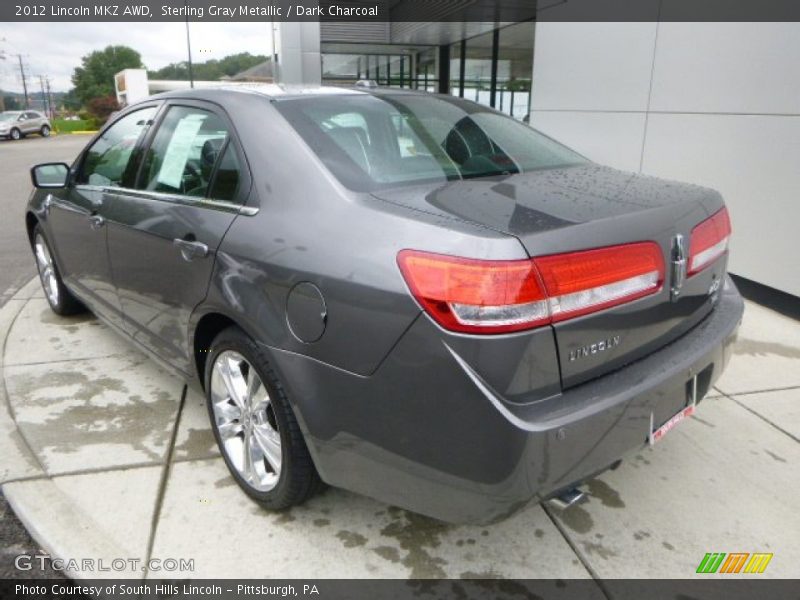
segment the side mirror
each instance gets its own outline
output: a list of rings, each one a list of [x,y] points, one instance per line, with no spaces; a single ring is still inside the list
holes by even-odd
[[[22,121],[26,120],[26,118],[24,114],[19,116],[18,121]]]
[[[66,186],[69,178],[69,166],[65,163],[42,163],[31,168],[31,179],[34,187],[41,189],[47,189],[62,188]]]

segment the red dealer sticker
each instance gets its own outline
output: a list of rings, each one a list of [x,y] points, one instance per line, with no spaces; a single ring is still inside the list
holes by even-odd
[[[660,440],[665,435],[686,418],[694,414],[696,407],[693,403],[683,409],[672,417],[660,427],[651,433],[649,438],[649,442],[651,445]]]

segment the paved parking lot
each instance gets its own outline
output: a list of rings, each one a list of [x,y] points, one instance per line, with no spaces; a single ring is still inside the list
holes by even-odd
[[[25,203],[30,193],[31,187],[29,173],[30,167],[40,162],[57,161],[71,162],[90,138],[86,135],[64,135],[47,138],[31,136],[15,142],[0,139],[0,306],[35,274],[35,267],[31,257],[23,225]]]
[[[375,577],[608,578],[625,577],[690,578],[706,552],[771,552],[775,555],[762,577],[800,577],[800,514],[796,502],[800,489],[800,322],[748,301],[741,337],[727,372],[691,420],[680,425],[656,446],[630,455],[620,468],[588,483],[589,501],[565,511],[533,503],[516,515],[492,526],[451,526],[339,490],[330,489],[303,506],[280,514],[268,513],[249,501],[233,482],[215,448],[202,400],[89,315],[61,319],[51,313],[35,280],[9,295],[0,313],[0,480],[5,495],[39,544],[56,557],[85,559],[194,559],[193,568],[177,573],[179,577],[371,578]],[[0,210],[13,219],[0,221],[23,249],[20,262],[30,278],[33,268],[20,226],[27,183],[15,180]],[[13,168],[42,159],[70,158],[84,139],[25,140]],[[138,577],[162,577],[166,573],[138,568],[123,574]],[[4,172],[9,149],[0,142]],[[85,572],[72,575],[90,577],[104,574]]]

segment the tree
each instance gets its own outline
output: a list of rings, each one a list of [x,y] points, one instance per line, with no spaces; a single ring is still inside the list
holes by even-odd
[[[91,99],[87,106],[87,110],[97,121],[100,125],[104,124],[110,115],[120,108],[118,104],[115,96],[111,95],[112,96],[98,97]]]
[[[194,79],[200,81],[215,81],[224,76],[232,76],[269,59],[264,55],[255,55],[245,52],[225,57],[219,60],[213,59],[200,63],[193,63],[193,71]],[[187,62],[170,63],[157,71],[149,71],[147,76],[151,79],[172,80],[189,80],[189,71]]]
[[[77,96],[74,87],[67,92],[62,95],[61,99],[61,103],[65,110],[72,111],[79,111],[82,105],[80,100]]]
[[[88,104],[93,98],[106,97],[115,93],[114,84],[114,75],[123,69],[134,68],[144,68],[140,54],[131,48],[124,46],[116,46],[109,46],[102,50],[93,52],[83,57],[81,66],[75,69],[72,78],[75,95],[84,104]]]
[[[4,110],[10,111],[22,109],[22,104],[17,97],[10,95],[4,95],[3,98]]]

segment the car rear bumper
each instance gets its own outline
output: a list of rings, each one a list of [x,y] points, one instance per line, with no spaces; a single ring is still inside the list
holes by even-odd
[[[728,277],[715,310],[688,333],[659,350],[616,371],[543,400],[524,404],[508,402],[494,391],[461,357],[442,340],[435,326],[425,316],[416,320],[373,376],[359,376],[295,354],[269,349],[291,397],[319,472],[327,483],[450,522],[486,522],[510,514],[533,498],[543,498],[606,469],[624,455],[646,445],[652,422],[658,427],[687,404],[689,384],[697,375],[698,399],[704,395],[725,368],[743,311],[743,300]]]

